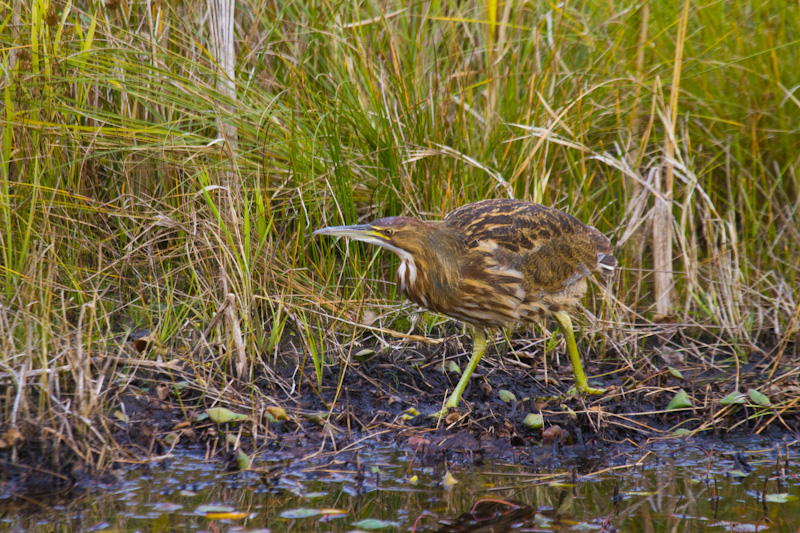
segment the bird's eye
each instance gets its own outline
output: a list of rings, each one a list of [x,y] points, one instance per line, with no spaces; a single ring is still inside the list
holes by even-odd
[[[393,229],[385,229],[383,232],[385,235],[390,237],[394,234],[395,230]]]

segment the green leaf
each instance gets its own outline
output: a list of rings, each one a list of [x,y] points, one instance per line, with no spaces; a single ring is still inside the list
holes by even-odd
[[[748,391],[748,395],[753,402],[758,405],[768,407],[772,405],[768,397],[755,389],[751,389]]]
[[[283,518],[294,519],[312,517],[321,514],[321,510],[306,508],[298,508],[282,511],[279,515]]]
[[[677,379],[682,381],[685,379],[681,372],[678,370],[668,365],[667,369],[670,375],[671,375]]]
[[[533,429],[538,429],[543,427],[543,416],[540,414],[529,413],[524,420],[523,423],[527,426]]]
[[[507,403],[517,402],[516,396],[512,392],[502,389],[498,391],[499,398],[504,402]]]
[[[225,505],[208,504],[210,505],[201,505],[195,509],[194,513],[200,515],[205,515],[211,513],[219,513],[232,512],[236,509],[234,507]]]
[[[459,366],[455,361],[451,360],[447,364],[445,368],[448,373],[454,373],[461,374],[462,372],[461,368]]]
[[[745,394],[738,391],[734,391],[719,401],[722,406],[726,406],[734,404],[745,404]]]
[[[205,410],[212,422],[220,424],[239,421],[247,419],[247,415],[239,414],[222,407],[218,407]]]
[[[667,410],[673,410],[692,407],[692,404],[685,390],[681,389],[674,397],[671,401],[667,407]]]
[[[236,457],[237,466],[240,471],[245,471],[249,469],[252,462],[250,457],[245,453],[241,450],[239,450]]]
[[[798,500],[798,496],[791,495],[788,493],[777,493],[775,494],[767,494],[764,498],[766,502],[775,503],[786,503]]]
[[[398,527],[400,525],[398,523],[389,521],[374,519],[366,519],[353,523],[352,526],[363,529],[368,530],[374,530],[392,528]]]

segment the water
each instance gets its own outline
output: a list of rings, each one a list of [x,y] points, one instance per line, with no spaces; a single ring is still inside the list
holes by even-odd
[[[126,469],[114,485],[96,486],[81,496],[58,502],[51,499],[0,500],[0,530],[42,532],[99,531],[249,531],[345,532],[354,531],[431,531],[454,532],[481,531],[746,531],[797,532],[800,528],[800,445],[793,441],[769,441],[761,438],[730,443],[676,440],[609,448],[564,447],[553,454],[549,447],[515,450],[513,463],[490,460],[477,467],[454,455],[447,462],[396,448],[369,446],[354,450],[293,459],[287,452],[275,452],[254,463],[255,472],[232,473],[222,470],[220,461],[207,462],[199,452],[182,452],[167,459]],[[451,486],[442,482],[448,472],[458,482]]]

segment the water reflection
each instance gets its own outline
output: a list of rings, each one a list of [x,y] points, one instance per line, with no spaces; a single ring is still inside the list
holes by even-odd
[[[300,531],[304,532],[391,531],[489,532],[590,530],[595,531],[763,531],[797,532],[800,528],[798,443],[786,441],[772,442],[763,440],[729,443],[677,440],[608,449],[600,453],[564,448],[560,450],[519,450],[514,464],[488,461],[478,468],[451,459],[447,464],[425,464],[414,452],[402,453],[394,449],[362,448],[356,452],[323,455],[306,460],[290,459],[277,453],[254,461],[255,471],[237,474],[224,471],[198,453],[186,452],[146,466],[130,467],[116,484],[96,487],[82,496],[60,501],[30,498],[0,499],[0,529],[12,531],[53,532],[88,531]],[[448,471],[457,484],[442,483]]]

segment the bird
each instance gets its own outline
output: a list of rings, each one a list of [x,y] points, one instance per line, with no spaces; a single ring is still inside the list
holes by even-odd
[[[607,390],[590,387],[581,363],[569,313],[577,308],[587,289],[587,278],[595,273],[612,275],[617,264],[610,239],[601,232],[559,209],[518,199],[486,199],[461,206],[448,213],[440,220],[426,220],[405,216],[384,217],[367,224],[325,227],[314,231],[314,235],[343,237],[376,245],[394,253],[400,258],[395,278],[403,294],[422,308],[445,315],[473,326],[473,352],[460,380],[438,414],[442,415],[458,405],[470,379],[486,349],[486,329],[494,327],[506,327],[515,323],[528,323],[554,316],[564,335],[575,378],[574,390],[586,394],[603,394]]]

